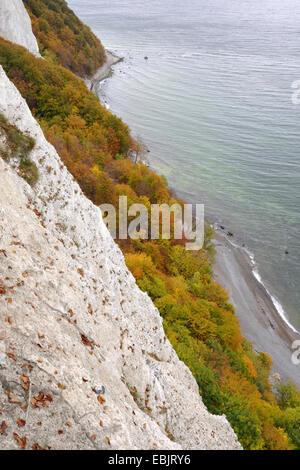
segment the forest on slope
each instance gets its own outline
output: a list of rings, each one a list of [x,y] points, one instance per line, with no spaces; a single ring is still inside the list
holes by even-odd
[[[204,249],[197,252],[185,251],[184,240],[132,240],[120,241],[120,246],[125,255],[127,264],[135,277],[140,288],[149,294],[163,318],[165,331],[180,358],[188,365],[196,379],[204,402],[210,411],[217,414],[225,413],[245,449],[291,449],[300,448],[300,393],[293,383],[279,384],[274,395],[269,379],[272,360],[267,354],[254,352],[251,344],[242,337],[233,306],[228,301],[228,293],[212,279],[211,261],[213,256],[212,229],[207,225]],[[47,45],[46,60],[35,58],[23,48],[0,39],[0,62],[8,75],[24,97],[45,134],[85,193],[96,204],[111,202],[118,210],[118,195],[128,196],[128,204],[139,202],[149,207],[154,203],[183,203],[174,198],[164,178],[156,174],[143,165],[134,163],[129,157],[139,150],[126,125],[102,106],[96,96],[87,89],[83,81],[77,78],[70,70],[79,74],[77,56],[85,51],[85,44],[76,43],[76,53],[67,65],[58,52],[56,41],[54,37]],[[32,18],[40,13],[31,5],[45,6],[46,11],[53,2],[49,0],[25,0]],[[64,42],[64,35],[57,35],[58,47],[68,49],[68,41]],[[62,9],[66,8],[65,1],[59,0],[58,4]],[[53,22],[60,10],[53,10]],[[59,21],[67,22],[67,17],[59,16]]]

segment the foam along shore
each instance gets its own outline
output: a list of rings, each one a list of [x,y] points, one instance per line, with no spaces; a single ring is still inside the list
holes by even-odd
[[[85,79],[85,82],[89,90],[94,91],[97,95],[97,87],[100,82],[109,77],[112,73],[112,66],[124,60],[123,59],[115,55],[111,52],[106,50],[106,54],[107,58],[106,62],[98,69],[94,75],[90,78]]]
[[[293,342],[300,339],[300,335],[290,326],[277,309],[271,296],[262,283],[259,276],[255,270],[251,259],[245,250],[231,243],[224,234],[217,231],[215,237],[216,256],[213,268],[214,272],[214,279],[230,293],[230,301],[234,305],[244,337],[252,343],[255,350],[267,352],[273,358],[273,373],[278,373],[283,381],[291,379],[300,387],[300,365],[294,365],[292,361],[292,355],[295,351],[292,347]]]

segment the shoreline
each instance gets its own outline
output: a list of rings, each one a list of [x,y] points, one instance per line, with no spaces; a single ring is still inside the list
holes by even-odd
[[[89,90],[94,92],[94,93],[98,95],[97,90],[98,85],[105,79],[110,77],[113,72],[112,67],[116,64],[122,62],[124,59],[121,57],[119,57],[107,50],[106,49],[106,54],[107,58],[106,62],[100,67],[92,77],[84,79],[84,81]]]
[[[300,340],[300,335],[279,310],[274,303],[274,299],[263,283],[257,271],[250,254],[244,248],[234,244],[222,231],[217,229],[213,240],[216,250],[215,261],[212,265],[214,279],[229,293],[230,301],[235,309],[235,314],[238,319],[243,336],[251,342],[255,351],[268,353],[273,361],[272,374],[279,374],[282,381],[292,379],[300,389],[300,365],[294,365],[291,360],[293,350],[292,345],[295,340]],[[112,66],[124,60],[107,51],[108,60],[96,73],[90,80],[86,80],[87,86],[96,93],[101,102],[98,92],[98,85],[105,79],[110,77],[112,73]],[[169,188],[180,198],[180,190]]]

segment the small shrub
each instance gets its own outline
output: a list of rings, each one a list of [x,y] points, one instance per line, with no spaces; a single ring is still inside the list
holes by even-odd
[[[13,126],[10,126],[7,132],[8,141],[12,147],[13,152],[17,154],[22,154],[26,155],[34,148],[35,142],[31,137],[26,135],[22,134],[20,130]]]
[[[0,126],[4,128],[6,127],[4,126],[8,126],[8,122],[4,115],[0,113]]]

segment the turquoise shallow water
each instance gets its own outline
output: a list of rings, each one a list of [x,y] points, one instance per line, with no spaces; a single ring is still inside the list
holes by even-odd
[[[300,155],[300,106],[292,103],[292,82],[300,79],[300,3],[296,0],[188,0],[151,0],[68,0],[69,4],[81,18],[101,39],[105,47],[125,57],[125,62],[115,67],[114,76],[103,83],[101,93],[113,111],[124,119],[131,127],[134,134],[142,136],[151,151],[151,166],[167,177],[170,185],[182,191],[190,201],[205,203],[207,215],[234,233],[237,242],[245,245],[254,255],[259,272],[266,286],[282,305],[290,321],[300,330]]]

